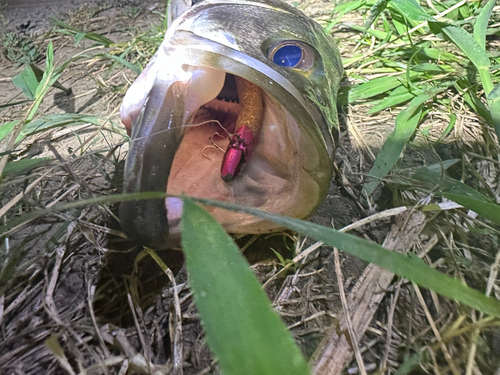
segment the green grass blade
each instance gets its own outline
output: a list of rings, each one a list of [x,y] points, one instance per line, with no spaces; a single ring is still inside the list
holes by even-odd
[[[49,41],[46,52],[46,68],[44,72],[41,80],[35,91],[35,100],[29,111],[26,121],[28,122],[32,120],[35,114],[45,95],[53,83],[57,80],[58,76],[54,77],[55,78],[51,84],[51,79],[53,76],[53,69],[54,71],[53,62],[53,46],[52,41]]]
[[[35,92],[35,97],[42,96],[42,92],[46,91],[50,85],[48,85],[48,81],[49,81],[53,71],[54,66],[53,63],[54,58],[52,41],[49,41],[46,52],[45,69],[41,80]]]
[[[379,16],[386,8],[390,0],[378,0],[372,7],[369,12],[369,17],[365,23],[364,32],[365,33],[372,25]]]
[[[455,26],[437,22],[433,22],[428,24],[435,35],[445,34],[463,52],[476,67],[478,71],[486,94],[488,94],[493,88],[492,79],[489,72],[490,64],[489,58],[486,52],[476,41],[472,35],[462,28]]]
[[[475,40],[481,48],[485,51],[485,47],[486,33],[488,27],[488,23],[491,13],[496,2],[496,0],[489,0],[487,4],[483,7],[474,25],[473,36]]]
[[[448,125],[444,131],[442,133],[439,138],[435,143],[436,144],[438,144],[442,142],[449,134],[453,129],[455,126],[455,122],[456,124],[457,117],[455,113],[451,113],[449,114],[450,118],[450,121]]]
[[[219,202],[208,200],[191,198],[201,203],[249,214],[271,221],[289,229],[336,247],[367,262],[375,264],[416,283],[421,286],[433,290],[442,295],[467,305],[484,313],[500,317],[500,301],[489,297],[478,291],[466,286],[460,281],[440,272],[425,264],[422,260],[415,256],[406,256],[397,252],[387,250],[377,244],[346,233],[341,233],[333,229],[298,219],[282,216],[252,208],[242,206],[225,202]]]
[[[348,88],[348,102],[351,103],[385,93],[397,87],[402,85],[401,79],[396,76],[387,76],[373,79],[365,83],[355,86]]]
[[[1,141],[13,130],[16,125],[18,125],[20,121],[18,120],[16,120],[14,121],[2,124],[0,127],[0,141]]]
[[[52,114],[44,116],[28,123],[24,126],[16,140],[18,142],[30,135],[53,128],[61,127],[70,125],[73,126],[82,125],[88,123],[99,126],[104,122],[104,118],[97,116],[72,113],[63,113],[61,114]]]
[[[409,92],[407,87],[401,86],[391,92],[388,97],[382,100],[369,110],[368,113],[372,114],[380,111],[389,107],[392,107],[406,102],[410,100],[416,96],[413,93]]]
[[[28,99],[33,100],[35,99],[35,95],[39,82],[35,74],[35,73],[30,65],[25,65],[24,69],[20,73],[13,77],[12,81],[15,86],[21,89]]]
[[[423,356],[422,352],[419,352],[406,359],[405,360],[401,366],[396,370],[395,375],[404,375],[411,374],[414,370],[418,368],[422,362],[422,358]]]
[[[466,19],[472,16],[471,10],[469,5],[466,1],[466,3],[459,7],[459,9],[458,9],[460,14],[463,19]]]
[[[458,46],[461,50],[477,68],[489,68],[490,64],[489,58],[484,50],[467,31],[460,27],[455,26],[442,23],[432,23],[432,31],[436,34],[443,33],[451,39],[454,44]]]
[[[435,20],[432,16],[428,15],[425,11],[416,0],[391,0],[390,4],[400,12],[405,17],[410,20],[422,22],[427,21],[433,21]]]
[[[421,186],[429,191],[431,190],[436,193],[470,209],[491,221],[500,224],[500,205],[496,204],[474,189],[455,179],[445,176],[443,177],[442,173],[432,170],[426,167],[422,167],[415,170],[410,176],[424,185]]]
[[[454,70],[451,66],[447,65],[440,65],[432,63],[420,63],[422,64],[417,64],[412,66],[411,69],[412,71],[426,73],[431,75],[434,74],[443,74],[453,72]]]
[[[103,56],[116,61],[128,68],[130,69],[137,74],[141,73],[143,69],[139,66],[128,61],[121,57],[116,55],[112,55],[108,53],[104,53]]]
[[[487,96],[488,103],[491,116],[491,122],[494,128],[498,138],[500,141],[500,85],[497,85]]]
[[[396,163],[400,156],[406,144],[415,131],[420,120],[421,112],[421,105],[426,101],[430,99],[433,95],[429,93],[425,93],[414,98],[406,109],[400,112],[396,119],[395,127],[384,143],[376,158],[373,166],[368,175],[375,178],[369,181],[363,185],[362,193],[365,197],[369,197],[378,186],[382,178],[386,176]]]
[[[5,104],[0,105],[0,109],[16,106],[22,104],[24,104],[30,101],[31,100],[25,99],[27,100],[21,100],[16,102],[12,102]]]
[[[336,5],[334,11],[336,17],[332,20],[330,20],[325,28],[325,33],[330,33],[333,28],[342,18],[346,14],[356,10],[360,8],[366,4],[367,0],[356,0]]]
[[[103,36],[103,35],[95,33],[85,33],[84,36],[85,38],[99,43],[107,47],[115,43],[111,40],[110,39]]]
[[[478,98],[475,91],[474,86],[470,84],[468,80],[464,79],[459,79],[461,80],[456,81],[454,85],[457,90],[462,96],[473,110],[486,120],[488,123],[492,123],[492,119],[490,111],[486,105]]]
[[[9,162],[6,165],[3,171],[4,176],[10,175],[11,176],[18,176],[27,174],[31,170],[35,168],[49,164],[54,159],[46,157],[44,158],[22,159],[17,161]]]
[[[58,32],[67,35],[74,36],[75,40],[75,45],[84,38],[97,42],[107,47],[108,46],[115,43],[108,38],[104,37],[103,35],[91,32],[87,33],[83,32],[64,22],[54,17],[49,17],[50,21],[55,24],[56,24],[63,29],[55,30]]]
[[[28,64],[30,65],[26,65],[22,72],[15,76],[12,80],[13,84],[18,88],[22,89],[27,98],[31,100],[35,100],[36,92],[40,82],[43,78],[44,72],[39,68],[33,64]],[[71,90],[66,88],[60,83],[56,80],[50,80],[50,86],[53,86],[70,94]]]
[[[310,374],[309,370],[303,357],[280,318],[272,309],[268,299],[248,264],[240,254],[238,248],[231,238],[215,220],[199,206],[188,199],[184,199],[184,207],[182,217],[182,243],[186,258],[186,264],[189,275],[189,280],[206,334],[206,340],[213,354],[218,358],[221,369],[224,374],[266,375]]]
[[[500,302],[466,286],[460,281],[438,271],[426,265],[420,260],[413,257],[408,257],[393,251],[388,251],[379,245],[366,240],[319,225],[308,222],[263,211],[253,208],[230,203],[197,198],[189,198],[192,200],[203,204],[256,216],[311,237],[336,247],[361,259],[387,269],[424,287],[428,288],[482,312],[500,317]],[[94,204],[108,204],[114,202],[131,201],[139,199],[164,199],[168,196],[163,192],[149,192],[147,193],[123,194],[108,196],[103,196],[67,203],[57,204],[49,208],[32,211],[21,215],[0,226],[0,235],[4,235],[8,231],[28,221],[51,213]],[[200,231],[201,224],[195,228]],[[208,238],[204,238],[204,247]]]
[[[453,54],[445,51],[441,49],[433,48],[424,48],[424,49],[420,51],[420,55],[422,55],[431,59],[445,63],[458,62],[462,61],[460,57]]]
[[[350,25],[350,28],[353,30],[359,31],[383,41],[392,41],[396,40],[396,37],[394,36],[389,32],[373,29],[367,29],[365,32],[365,28],[355,25]]]

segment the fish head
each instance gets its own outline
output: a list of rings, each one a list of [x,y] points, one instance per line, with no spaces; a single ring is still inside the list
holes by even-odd
[[[342,70],[339,53],[333,41],[318,24],[291,6],[276,0],[244,1],[207,0],[193,6],[172,22],[157,53],[126,94],[121,109],[121,118],[132,137],[125,169],[124,192],[166,191],[170,194],[185,195],[238,203],[289,216],[303,218],[310,216],[325,197],[332,175],[332,164],[337,128],[336,96]],[[164,200],[143,200],[122,202],[120,216],[124,230],[143,244],[158,248],[169,246],[169,239],[178,235],[183,203],[177,197]],[[248,215],[210,207],[209,211],[229,233],[265,233],[281,229],[274,224]],[[236,160],[229,179],[223,170],[233,162],[234,153]]]

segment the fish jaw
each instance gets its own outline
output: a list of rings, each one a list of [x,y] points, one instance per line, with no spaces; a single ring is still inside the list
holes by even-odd
[[[192,74],[183,76],[184,80],[171,82],[157,78],[142,110],[135,118],[132,128],[130,148],[125,170],[124,192],[166,191],[170,194],[190,196],[231,202],[260,208],[264,210],[301,218],[308,217],[324,198],[331,178],[332,169],[330,159],[317,134],[316,138],[301,128],[293,115],[270,94],[263,90],[263,107],[259,127],[252,130],[245,126],[236,129],[242,105],[217,99],[217,95],[224,91],[224,76],[233,74],[212,68],[192,66],[184,69]],[[179,198],[168,198],[164,200],[141,200],[122,203],[120,210],[122,225],[127,234],[141,243],[157,249],[169,246],[169,238],[174,240],[180,236],[180,218],[182,214],[182,204]],[[231,233],[263,233],[277,231],[280,227],[252,216],[230,212],[216,208],[208,208],[209,212]],[[231,165],[231,158],[227,156],[235,150],[244,153],[244,163],[239,159]],[[236,140],[244,140],[241,150],[232,142]],[[207,84],[202,96],[198,91],[203,83]],[[225,178],[229,173],[225,168],[229,166],[232,173],[231,178]],[[225,151],[218,151],[215,145]]]
[[[164,42],[151,62],[128,91],[121,109],[122,119],[132,138],[125,174],[124,191],[132,192],[166,191],[170,194],[181,194],[237,203],[300,218],[309,217],[324,198],[331,178],[334,144],[332,136],[336,121],[336,88],[341,71],[332,74],[322,71],[324,63],[315,64],[312,72],[299,72],[272,65],[262,52],[272,46],[273,38],[257,41],[258,50],[244,50],[238,40],[241,36],[197,29],[196,24],[205,17],[198,10],[209,9],[210,4],[225,5],[220,1],[206,1],[194,7],[178,18],[167,32]],[[169,247],[168,238],[179,236],[182,202],[177,198],[168,198],[163,202],[159,200],[133,201],[122,205],[120,216],[124,230],[141,243],[156,248]],[[245,134],[245,129],[231,125],[231,120],[221,126],[221,118],[203,118],[204,113],[221,112],[228,116],[238,117],[240,106],[234,103],[221,103],[215,97],[224,91],[224,77],[230,75],[239,77],[260,88],[263,92],[264,114],[259,130],[250,132],[254,139],[243,147],[230,146],[230,141],[236,136]],[[213,216],[231,233],[263,233],[281,229],[273,224],[250,216],[209,207]],[[224,182],[224,168],[229,166],[236,175]],[[259,8],[276,11],[267,4],[276,2],[259,1]],[[338,65],[338,54],[331,59]],[[223,152],[215,151],[218,146]]]

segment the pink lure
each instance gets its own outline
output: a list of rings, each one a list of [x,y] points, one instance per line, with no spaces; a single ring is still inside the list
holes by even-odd
[[[253,150],[254,144],[254,133],[246,126],[242,126],[231,136],[229,145],[224,156],[221,167],[221,176],[223,181],[227,183],[233,181],[240,171],[242,166],[250,156]]]

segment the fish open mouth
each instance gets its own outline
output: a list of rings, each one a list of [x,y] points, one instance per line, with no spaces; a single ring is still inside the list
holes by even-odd
[[[308,172],[319,173],[320,158],[317,148],[306,135],[301,132],[295,120],[285,108],[269,94],[243,78],[226,73],[223,87],[215,98],[200,106],[185,128],[183,139],[175,155],[166,190],[171,194],[180,194],[238,203],[301,218],[309,216],[320,200],[320,187]],[[212,214],[231,233],[253,233],[268,232],[278,229],[274,224],[249,216],[209,207]],[[179,205],[173,197],[166,200],[171,232],[176,226],[176,221],[180,216]],[[235,161],[231,158],[233,150],[240,153]]]
[[[161,168],[169,169],[168,180],[163,190],[172,195],[182,195],[224,201],[255,207],[268,211],[300,218],[308,217],[322,200],[331,175],[330,167],[325,168],[325,152],[321,153],[321,146],[299,125],[288,109],[271,94],[243,77],[210,68],[194,68],[190,79],[175,82],[159,94],[152,90],[141,113],[133,123],[132,140],[125,173],[125,191],[156,191],[159,187],[155,175],[161,175]],[[228,211],[214,207],[206,208],[229,233],[265,233],[281,229],[276,225],[252,216]],[[168,219],[169,237],[178,237],[182,212],[182,201],[177,198],[166,198],[165,207]],[[183,129],[178,142],[170,143],[173,133],[158,142],[159,129],[168,125],[153,130],[162,117],[169,117],[169,124],[180,122],[170,129]],[[155,220],[148,217],[151,209],[138,209],[131,204],[124,205],[122,221],[134,221]],[[164,149],[170,149],[170,154],[162,157]],[[145,231],[148,226],[141,224]]]

